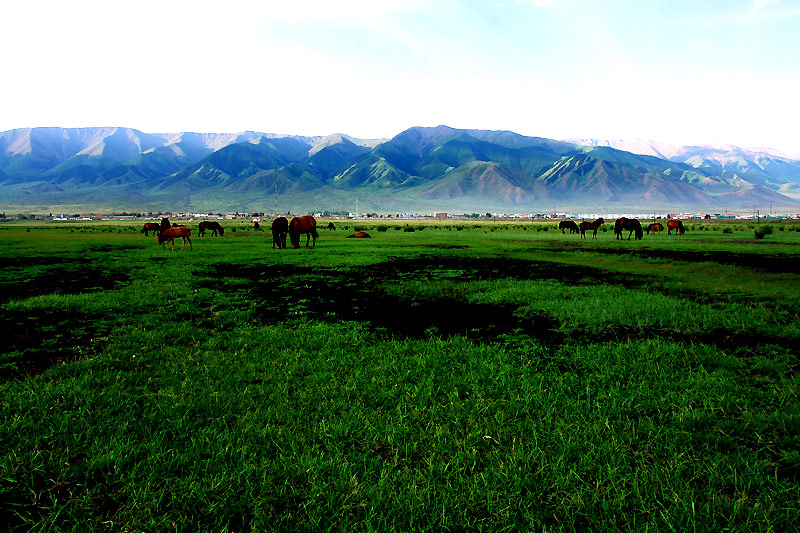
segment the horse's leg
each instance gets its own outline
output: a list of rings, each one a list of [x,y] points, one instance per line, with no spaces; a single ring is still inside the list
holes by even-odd
[[[193,251],[192,242],[191,244],[191,240],[187,235],[186,240],[188,240],[188,241],[190,245],[190,251]],[[185,243],[184,246],[185,248]]]
[[[311,232],[307,233],[307,241],[306,245],[307,249],[309,247],[309,243],[311,239],[311,237],[310,233]]]

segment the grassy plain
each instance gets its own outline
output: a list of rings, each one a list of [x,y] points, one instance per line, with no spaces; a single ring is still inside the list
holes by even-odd
[[[689,223],[686,236],[646,235],[642,241],[616,241],[608,224],[595,241],[559,233],[553,223],[337,221],[337,232],[322,231],[316,249],[272,250],[268,233],[230,222],[224,237],[193,237],[194,251],[170,252],[126,223],[0,225],[0,326],[0,527],[13,530],[183,530],[198,531],[345,530],[404,531],[421,530],[556,531],[560,530],[747,531],[792,530],[800,519],[800,413],[798,363],[800,340],[800,226],[786,222],[758,241],[746,224]],[[370,241],[344,238],[358,228],[370,232]]]

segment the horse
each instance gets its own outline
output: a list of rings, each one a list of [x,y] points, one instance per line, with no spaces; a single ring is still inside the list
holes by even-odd
[[[165,242],[169,243],[171,246],[171,251],[174,251],[174,238],[179,237],[183,239],[183,245],[181,251],[185,250],[185,246],[187,239],[190,245],[190,251],[193,249],[190,237],[190,229],[184,226],[175,226],[161,231],[158,235],[158,244],[160,245]]]
[[[141,232],[145,234],[145,236],[149,236],[149,232],[159,233],[161,231],[161,227],[160,224],[148,222],[149,223],[145,223],[143,228]]]
[[[286,248],[286,238],[289,226],[288,220],[284,217],[277,217],[272,223],[271,230],[273,238],[273,250],[277,244],[277,249]]]
[[[578,233],[579,231],[578,225],[574,221],[570,220],[562,220],[559,224],[559,229],[561,229],[563,235],[565,233],[565,229],[569,230],[571,234],[574,233]]]
[[[629,235],[628,240],[630,240],[632,234],[635,232],[635,238],[641,241],[643,232],[640,222],[636,219],[630,219],[625,217],[621,217],[615,221],[615,227],[614,229],[616,238],[621,240],[623,231],[629,231]]]
[[[333,222],[329,222],[327,226],[326,227],[327,230],[336,230],[335,226]]]
[[[668,236],[674,228],[676,231],[676,233],[680,232],[680,235],[684,235],[685,229],[681,221],[681,220],[671,219],[667,221]]]
[[[581,238],[585,238],[585,230],[593,230],[593,239],[595,239],[597,235],[597,231],[600,226],[604,223],[604,219],[601,217],[593,222],[589,222],[583,221],[579,226]]]
[[[306,247],[309,247],[309,241],[313,238],[313,242],[312,246],[315,247],[315,241],[319,236],[316,229],[316,219],[312,216],[303,216],[299,217],[294,217],[289,224],[289,232],[291,244],[294,249],[299,248],[300,235],[306,233],[307,237]]]
[[[169,228],[171,225],[169,219],[165,217],[164,216],[161,220],[160,226],[162,231]]]
[[[224,229],[219,222],[215,221],[200,221],[199,227],[198,236],[204,236],[206,230],[211,230],[211,235],[215,236],[218,234],[223,237],[224,233]]]
[[[347,238],[371,238],[371,234],[370,236],[367,232],[360,231],[346,237]]]
[[[664,228],[662,224],[658,223],[652,223],[647,226],[646,226],[645,230],[649,236],[650,231],[651,232],[658,232],[659,236],[661,234],[660,233]]]

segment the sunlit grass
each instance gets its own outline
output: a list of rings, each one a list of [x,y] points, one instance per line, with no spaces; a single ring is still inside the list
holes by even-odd
[[[732,242],[730,234],[714,231],[617,243],[609,231],[593,243],[530,225],[439,225],[409,232],[389,228],[362,242],[345,238],[354,223],[322,234],[315,249],[273,251],[267,232],[227,231],[223,238],[193,238],[195,251],[169,252],[133,228],[40,228],[0,230],[0,255],[13,269],[2,276],[4,331],[9,331],[0,390],[0,503],[3,525],[21,530],[444,530],[791,530],[798,519],[800,448],[796,305],[787,304],[799,287],[798,272],[671,258],[661,252],[736,252],[757,257],[796,257],[800,233],[774,231],[761,246]],[[314,312],[323,296],[351,307],[368,295],[407,310],[439,301],[486,314],[475,320],[495,327],[443,336],[433,327],[412,337],[395,328],[388,309],[379,317]]]

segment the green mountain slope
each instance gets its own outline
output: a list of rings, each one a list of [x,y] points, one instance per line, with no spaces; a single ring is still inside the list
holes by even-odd
[[[413,127],[384,142],[363,141],[339,134],[323,137],[284,136],[246,132],[230,134],[185,133],[152,135],[127,128],[37,128],[0,132],[0,201],[10,205],[118,204],[123,209],[127,201],[142,205],[174,205],[183,208],[266,210],[279,199],[298,207],[323,202],[319,209],[341,210],[352,207],[357,198],[365,210],[448,209],[502,209],[536,211],[556,205],[617,210],[629,208],[699,209],[749,207],[758,202],[800,208],[800,162],[769,153],[753,153],[733,147],[716,151],[697,148],[669,149],[670,158],[628,152],[597,142],[587,145],[520,135],[509,131],[463,130],[441,125],[433,128]]]

